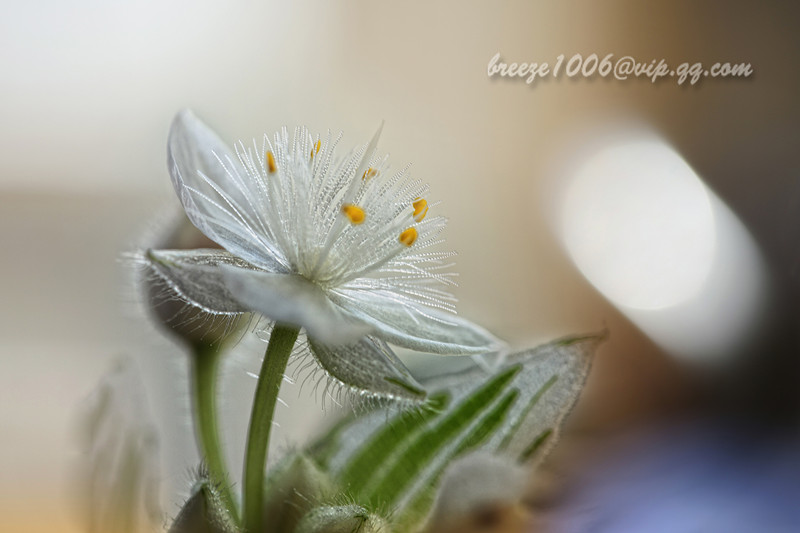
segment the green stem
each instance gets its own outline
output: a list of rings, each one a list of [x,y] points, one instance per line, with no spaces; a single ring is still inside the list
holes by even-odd
[[[193,371],[196,438],[213,483],[218,487],[223,503],[229,512],[234,521],[238,523],[238,511],[235,499],[232,493],[219,435],[216,400],[217,396],[218,370],[221,350],[218,344],[211,345],[197,345],[193,347],[195,353]]]
[[[246,533],[261,533],[263,529],[263,500],[265,481],[265,469],[273,415],[280,387],[288,361],[299,332],[297,328],[276,325],[273,329],[262,365],[255,393],[248,433],[243,482],[243,505],[244,527]]]

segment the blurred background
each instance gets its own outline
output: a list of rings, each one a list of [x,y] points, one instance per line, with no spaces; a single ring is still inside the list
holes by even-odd
[[[800,71],[799,9],[776,2],[740,9],[728,3],[660,2],[417,2],[156,2],[44,1],[32,3],[3,2],[0,23],[0,362],[0,526],[3,531],[82,531],[70,469],[77,456],[74,426],[82,402],[119,356],[131,356],[144,377],[150,412],[159,427],[164,510],[173,517],[196,457],[190,432],[184,355],[141,316],[131,273],[119,260],[121,253],[157,242],[180,211],[164,164],[167,130],[176,111],[190,106],[230,142],[297,125],[344,132],[343,147],[365,142],[383,119],[386,123],[380,145],[396,169],[413,161],[412,173],[431,184],[430,196],[450,219],[447,246],[458,251],[460,314],[483,324],[518,348],[572,333],[610,329],[611,337],[602,348],[562,445],[543,469],[530,498],[543,527],[556,531],[754,531],[797,530],[800,465],[797,442],[798,375],[798,268],[800,264]],[[703,79],[694,86],[667,80],[551,77],[532,83],[487,77],[487,63],[498,51],[507,62],[554,62],[557,55],[631,56],[641,61],[751,63],[755,73],[747,79]],[[230,361],[225,387],[232,392],[224,413],[232,435],[243,435],[259,347]],[[309,432],[317,415],[300,420],[279,414],[278,448]],[[294,408],[304,402],[292,391],[284,396]]]

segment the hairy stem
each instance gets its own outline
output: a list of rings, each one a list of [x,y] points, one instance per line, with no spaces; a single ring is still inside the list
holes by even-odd
[[[217,394],[218,372],[221,350],[218,344],[198,345],[193,346],[195,353],[193,371],[194,395],[194,419],[198,444],[212,480],[218,487],[223,503],[234,520],[238,523],[238,511],[236,502],[232,492],[221,444],[219,433],[217,417]]]
[[[276,325],[273,329],[262,365],[255,393],[248,433],[243,482],[243,506],[244,528],[247,533],[261,533],[263,529],[263,500],[268,447],[274,411],[280,387],[288,361],[299,332],[298,328]]]

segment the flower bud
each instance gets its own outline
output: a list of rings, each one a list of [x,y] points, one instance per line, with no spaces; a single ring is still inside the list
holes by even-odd
[[[326,473],[320,470],[314,462],[306,456],[298,453],[289,455],[276,469],[276,473],[272,474],[267,481],[265,515],[276,531],[294,531],[297,524],[303,516],[318,502],[326,499],[334,494],[333,484]]]
[[[170,528],[168,533],[240,533],[233,520],[225,508],[217,490],[208,479],[200,479],[192,489],[192,494],[181,510]]]
[[[142,282],[146,304],[151,316],[158,325],[195,349],[203,351],[208,347],[220,342],[229,334],[239,329],[246,321],[241,315],[221,317],[211,315],[177,297],[167,282],[154,272],[148,271]],[[156,243],[156,247],[181,250],[204,249],[220,249],[219,245],[212,241],[193,226],[185,215],[181,215],[180,219],[175,223],[167,236]]]
[[[376,515],[370,513],[363,507],[356,505],[347,505],[343,506],[329,506],[317,507],[305,515],[298,525],[295,533],[350,533],[356,531],[360,533],[389,533],[390,529],[384,520]]]

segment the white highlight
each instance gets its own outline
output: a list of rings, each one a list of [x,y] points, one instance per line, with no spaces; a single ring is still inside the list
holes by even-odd
[[[719,359],[734,352],[750,334],[763,303],[765,272],[757,249],[743,225],[700,179],[684,160],[662,140],[640,133],[623,141],[619,139],[590,151],[578,166],[563,198],[561,221],[562,238],[576,266],[597,289],[656,342],[672,353],[706,360]]]
[[[604,148],[588,159],[578,173],[570,188],[565,202],[564,237],[567,246],[581,271],[603,294],[616,303],[639,309],[659,309],[685,301],[699,291],[708,275],[715,246],[714,220],[706,190],[689,166],[674,152],[661,143],[653,141],[638,141]]]

